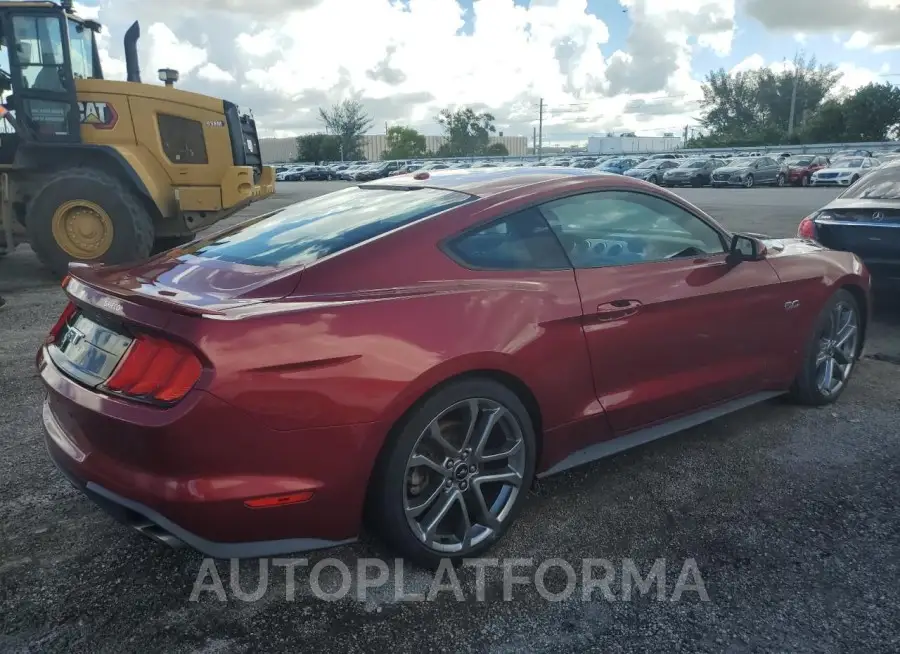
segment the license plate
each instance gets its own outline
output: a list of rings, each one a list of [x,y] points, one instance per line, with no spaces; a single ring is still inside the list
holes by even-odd
[[[82,314],[76,314],[61,331],[57,341],[48,348],[49,355],[52,361],[68,375],[88,385],[96,385],[103,382],[110,376],[130,344],[131,339],[91,320]]]

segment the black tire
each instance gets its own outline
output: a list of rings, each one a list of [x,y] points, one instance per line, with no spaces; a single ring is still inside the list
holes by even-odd
[[[814,323],[814,327],[805,346],[803,362],[790,391],[791,399],[800,404],[811,406],[821,406],[835,402],[844,391],[856,366],[863,345],[862,332],[863,324],[859,306],[853,295],[845,289],[838,289],[825,305]],[[820,351],[823,334],[831,323],[831,316],[838,305],[851,308],[856,318],[857,334],[851,365],[841,386],[833,393],[824,393],[817,383],[818,368],[817,361]]]
[[[658,179],[656,175],[652,175],[648,178],[648,182],[652,183],[653,184],[658,185],[659,183]]]
[[[753,188],[754,184],[754,177],[752,174],[748,174],[748,175],[744,183],[744,187],[750,189],[748,188]]]
[[[306,176],[304,175],[300,175],[299,177],[299,181],[306,181]]]
[[[189,236],[161,236],[156,238],[151,253],[153,255],[158,254],[174,248],[179,247],[193,240],[193,236],[187,235]]]
[[[30,204],[27,212],[26,227],[31,246],[41,261],[57,276],[66,275],[69,262],[77,260],[60,247],[53,235],[52,222],[54,214],[59,206],[70,200],[85,200],[96,204],[104,210],[113,222],[113,239],[107,251],[100,257],[90,261],[117,264],[146,259],[150,255],[154,241],[154,228],[151,214],[137,196],[117,178],[104,172],[85,168],[70,168],[55,172],[49,176]]]
[[[525,502],[525,497],[533,481],[536,457],[536,437],[530,416],[517,395],[504,385],[486,378],[469,378],[450,383],[422,399],[397,426],[386,443],[373,472],[367,501],[367,522],[391,550],[426,568],[436,568],[444,557],[456,563],[466,558],[478,557],[499,540],[516,518]],[[412,527],[408,524],[404,508],[407,479],[407,462],[422,433],[434,419],[449,407],[471,398],[485,398],[498,403],[507,409],[520,429],[525,452],[524,472],[518,492],[506,517],[492,534],[466,551],[450,553],[442,553],[422,543],[414,534]]]

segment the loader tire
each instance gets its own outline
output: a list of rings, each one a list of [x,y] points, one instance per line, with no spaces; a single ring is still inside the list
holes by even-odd
[[[56,275],[65,275],[70,262],[122,264],[145,259],[151,254],[154,242],[154,228],[152,216],[140,199],[120,179],[101,171],[85,168],[70,168],[57,171],[48,176],[30,204],[26,216],[26,228],[31,246],[43,263]]]

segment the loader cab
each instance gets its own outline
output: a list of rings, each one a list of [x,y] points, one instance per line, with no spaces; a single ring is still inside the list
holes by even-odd
[[[3,106],[8,113],[7,128],[0,138],[0,165],[8,165],[13,162],[17,148],[23,142],[63,144],[80,142],[80,114],[76,96],[75,79],[80,78],[103,78],[95,38],[99,24],[76,17],[62,6],[47,2],[8,2],[0,2],[0,87],[3,93]]]

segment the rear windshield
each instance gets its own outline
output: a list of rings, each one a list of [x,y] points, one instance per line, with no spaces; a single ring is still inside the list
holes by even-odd
[[[900,165],[891,165],[876,170],[865,176],[847,189],[840,197],[848,199],[883,199],[900,200]]]
[[[307,264],[460,204],[470,201],[474,197],[460,192],[420,187],[414,190],[352,187],[290,205],[272,215],[245,223],[212,239],[203,240],[185,249],[186,253],[206,258],[248,265],[277,267]]]

